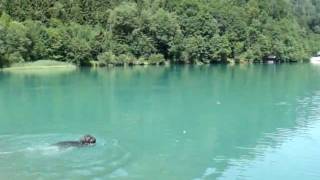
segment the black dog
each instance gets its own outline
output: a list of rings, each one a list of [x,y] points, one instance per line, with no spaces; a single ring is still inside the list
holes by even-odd
[[[78,141],[67,141],[59,142],[55,144],[52,145],[57,146],[62,148],[75,147],[83,147],[91,145],[94,145],[96,142],[96,138],[90,135],[86,135],[84,136]]]

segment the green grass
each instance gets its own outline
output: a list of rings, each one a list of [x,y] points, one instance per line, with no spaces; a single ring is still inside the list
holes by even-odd
[[[3,72],[22,73],[44,73],[59,72],[63,72],[76,69],[76,67],[74,64],[63,62],[54,61],[50,60],[39,60],[39,61],[23,63],[16,63],[11,65],[10,67],[2,69]]]

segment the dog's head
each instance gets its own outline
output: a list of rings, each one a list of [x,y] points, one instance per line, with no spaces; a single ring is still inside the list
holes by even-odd
[[[90,135],[86,135],[84,136],[80,139],[80,141],[81,143],[87,145],[95,144],[96,142],[96,138]]]

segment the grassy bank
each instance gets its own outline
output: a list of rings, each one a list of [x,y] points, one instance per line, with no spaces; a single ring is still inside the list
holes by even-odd
[[[7,67],[0,70],[4,72],[17,73],[30,73],[34,74],[34,73],[38,74],[38,73],[42,74],[42,73],[61,72],[66,72],[71,71],[76,69],[76,66],[70,63],[54,61],[50,60],[41,60],[32,62],[24,63],[17,63],[13,64],[9,67]]]

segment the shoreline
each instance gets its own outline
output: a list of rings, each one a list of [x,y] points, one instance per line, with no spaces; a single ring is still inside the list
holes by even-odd
[[[281,62],[279,61],[267,62],[269,61],[261,62],[263,61],[255,62],[242,61],[238,62],[233,61],[221,62],[194,62],[186,61],[188,62],[183,61],[179,61],[173,62],[168,61],[156,63],[142,62],[135,62],[125,63],[121,62],[117,63],[107,63],[109,64],[99,62],[97,61],[92,61],[89,63],[84,65],[76,66],[79,67],[89,67],[93,68],[102,67],[120,67],[133,66],[131,67],[138,66],[162,66],[181,65],[199,66],[204,65],[244,65],[249,64],[247,65],[254,64],[281,64],[300,64],[311,63],[308,61],[291,61],[285,62],[286,61]]]
[[[73,65],[56,65],[54,66],[40,66],[30,67],[32,66],[28,67],[12,67],[0,68],[0,70],[5,71],[20,70],[35,70],[40,69],[38,70],[49,69],[56,69],[60,68],[58,69],[65,68],[77,68],[77,66]]]
[[[123,67],[146,67],[150,66],[151,67],[156,66],[154,67],[171,66],[196,66],[221,65],[230,65],[234,66],[241,65],[272,65],[291,64],[312,64],[309,62],[284,62],[280,63],[276,62],[278,63],[170,63],[152,64],[129,64],[131,63],[125,64],[114,64],[100,65],[96,64],[94,65],[88,64],[90,65],[76,66],[79,68],[85,67],[90,68],[104,68]]]
[[[106,64],[95,61],[93,62],[88,63],[90,64],[82,65],[77,65],[69,63],[68,64],[58,65],[37,65],[29,64],[25,65],[21,64],[22,65],[8,67],[0,68],[0,72],[17,72],[15,71],[21,72],[26,71],[49,70],[58,69],[62,70],[63,69],[67,69],[71,70],[79,68],[102,68],[123,67],[137,67],[158,66],[193,66],[214,65],[254,65],[258,64],[265,65],[272,64],[276,65],[285,64],[310,64],[310,62],[271,62],[273,63],[267,62],[229,62],[231,61],[225,62],[206,63],[200,62],[195,63],[189,62],[173,62],[151,63],[112,63]]]

